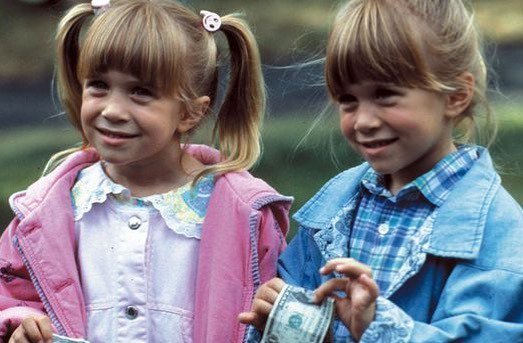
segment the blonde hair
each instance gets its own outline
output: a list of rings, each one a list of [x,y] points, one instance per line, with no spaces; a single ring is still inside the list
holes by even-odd
[[[482,42],[472,16],[461,0],[352,0],[339,11],[330,35],[326,60],[325,73],[328,90],[332,98],[336,100],[345,92],[345,86],[366,79],[393,83],[408,87],[414,87],[442,93],[452,92],[465,86],[461,83],[460,75],[465,72],[470,72],[475,78],[474,94],[471,103],[457,119],[457,141],[471,141],[477,133],[481,133],[475,119],[478,115],[477,106],[482,105],[485,109],[486,126],[492,130],[492,140],[495,132],[495,122],[486,96],[487,84],[487,71],[482,50]]]
[[[74,127],[82,132],[80,117],[82,97],[82,79],[113,69],[132,74],[145,83],[154,85],[166,94],[176,94],[190,113],[196,110],[194,100],[202,96],[210,96],[211,108],[217,97],[218,83],[218,48],[214,34],[205,30],[200,16],[177,2],[164,0],[112,0],[110,8],[95,16],[91,4],[78,4],[68,11],[59,24],[56,37],[57,45],[57,81],[59,97]],[[220,163],[207,167],[197,178],[209,173],[221,173],[250,168],[260,156],[260,126],[265,107],[265,95],[260,58],[256,41],[246,23],[234,15],[221,16],[222,24],[220,30],[225,36],[229,46],[230,68],[227,91],[218,112],[213,132],[213,141],[217,141],[222,158]],[[89,143],[83,135],[83,145],[88,147]]]

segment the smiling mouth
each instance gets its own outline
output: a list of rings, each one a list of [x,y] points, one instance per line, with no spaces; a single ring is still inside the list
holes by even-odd
[[[139,135],[125,133],[119,132],[115,132],[99,128],[97,128],[97,131],[103,135],[104,135],[111,138],[116,138],[125,139],[137,137]]]
[[[360,142],[359,144],[366,148],[378,148],[386,146],[393,143],[399,139],[397,138],[390,138],[392,139],[374,140],[376,141],[366,142]]]

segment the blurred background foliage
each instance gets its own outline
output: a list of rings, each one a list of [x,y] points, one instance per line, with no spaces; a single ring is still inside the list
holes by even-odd
[[[270,64],[285,64],[297,57],[311,56],[311,53],[321,53],[334,13],[342,2],[331,0],[187,0],[183,2],[197,10],[204,9],[214,11],[222,15],[240,11],[252,25],[260,45],[264,62]],[[0,80],[11,80],[47,76],[53,65],[53,36],[58,20],[67,8],[83,1],[75,0],[48,1],[40,0],[1,0],[0,5],[0,41],[2,45],[0,52]],[[471,2],[475,11],[477,21],[487,40],[502,44],[522,43],[523,35],[523,0],[476,0]],[[37,6],[38,1],[44,3]]]
[[[264,149],[263,158],[254,170],[254,174],[263,178],[283,193],[296,197],[293,212],[329,178],[341,170],[360,162],[359,158],[349,151],[343,138],[338,132],[335,111],[326,107],[328,102],[322,82],[322,65],[318,63],[308,66],[299,64],[322,57],[329,28],[336,10],[342,2],[331,0],[184,0],[186,4],[198,11],[204,9],[223,14],[241,12],[252,26],[260,46],[269,96],[269,109],[263,129]],[[39,176],[47,160],[53,153],[77,143],[80,139],[60,113],[52,87],[54,52],[53,38],[57,22],[68,7],[82,1],[72,0],[0,0],[0,227],[4,227],[12,216],[6,201],[11,193],[25,188]],[[491,148],[503,177],[503,183],[519,202],[523,203],[523,179],[520,166],[523,162],[523,150],[518,146],[523,133],[523,96],[523,0],[476,0],[470,2],[487,43],[487,56],[492,69],[491,77],[494,88],[499,84],[499,91],[491,93],[500,126],[497,143]],[[312,123],[320,112],[326,113],[311,134],[304,139]]]

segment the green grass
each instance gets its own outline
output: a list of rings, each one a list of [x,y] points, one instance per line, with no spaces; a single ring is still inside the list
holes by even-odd
[[[255,175],[264,179],[283,194],[295,196],[293,213],[323,185],[328,179],[344,169],[360,162],[359,158],[349,150],[345,141],[338,132],[335,117],[331,116],[319,123],[315,129],[301,145],[300,142],[310,127],[313,118],[293,116],[280,118],[270,117],[266,119],[263,131],[264,151],[262,161],[252,170]],[[5,227],[12,215],[7,204],[9,194],[24,189],[40,175],[46,162],[53,153],[71,146],[79,141],[78,137],[72,129],[28,128],[4,132],[0,131],[0,207],[0,226]],[[496,143],[490,149],[502,176],[503,184],[520,204],[523,204],[523,150],[519,146],[523,133],[523,119],[519,117],[522,106],[516,104],[495,107],[499,116],[500,127]],[[338,165],[334,161],[334,156],[338,159]]]
[[[0,132],[0,228],[4,228],[13,215],[8,205],[8,197],[13,193],[24,189],[37,179],[41,174],[47,161],[54,153],[67,147],[77,141],[76,136],[72,129],[27,128]]]

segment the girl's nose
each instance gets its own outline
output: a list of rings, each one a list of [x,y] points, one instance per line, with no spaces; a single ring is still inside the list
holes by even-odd
[[[360,132],[367,133],[377,129],[381,126],[381,121],[379,117],[376,112],[376,110],[373,106],[369,106],[364,104],[360,104],[357,109],[355,115],[354,129]]]
[[[102,117],[103,117],[109,121],[114,122],[123,122],[129,120],[129,114],[126,107],[124,98],[123,100],[120,96],[116,94],[112,94],[107,100],[103,109],[101,113]]]

